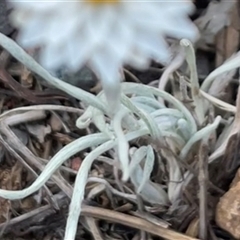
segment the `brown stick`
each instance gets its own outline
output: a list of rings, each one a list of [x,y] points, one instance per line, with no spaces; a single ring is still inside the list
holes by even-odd
[[[207,206],[207,191],[208,185],[208,150],[207,143],[203,140],[200,147],[199,156],[199,173],[198,177],[199,185],[199,235],[200,239],[205,240],[209,239],[208,238],[208,227]]]
[[[117,223],[134,228],[145,231],[152,234],[163,238],[167,240],[198,240],[200,239],[193,238],[169,229],[160,226],[147,221],[147,220],[143,219],[133,216],[121,213],[115,211],[92,206],[82,205],[82,209],[81,216],[91,217]],[[56,212],[50,204],[45,206],[41,207],[30,212],[22,215],[18,217],[11,219],[7,224],[5,223],[0,224],[0,230],[6,227],[6,232],[8,232],[15,227],[20,226],[22,221],[27,223],[28,225],[31,217],[31,222],[38,222],[39,219],[44,219],[44,217],[50,216]],[[61,193],[54,196],[55,200],[56,200],[59,207],[66,205],[66,200],[67,198]]]
[[[83,206],[81,215],[88,216],[105,220],[112,222],[118,223],[141,230],[148,232],[154,235],[159,236],[167,240],[198,240],[195,238],[193,238],[169,229],[167,229],[149,222],[143,219],[114,211],[90,206]]]

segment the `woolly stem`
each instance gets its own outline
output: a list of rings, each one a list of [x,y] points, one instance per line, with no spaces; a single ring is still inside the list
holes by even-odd
[[[69,214],[68,216],[66,230],[64,240],[76,239],[75,238],[75,237],[77,229],[78,221],[81,211],[81,205],[84,197],[85,187],[87,180],[89,170],[94,160],[100,155],[114,147],[117,143],[117,139],[113,139],[115,140],[110,140],[106,142],[88,154],[88,155],[83,161],[76,177],[74,189],[72,198],[69,210]],[[146,130],[140,130],[138,131],[132,132],[127,134],[126,137],[127,141],[130,141],[141,136],[146,134]]]
[[[186,60],[188,64],[190,69],[191,91],[192,98],[194,102],[195,108],[195,113],[200,126],[201,126],[204,120],[204,110],[202,98],[200,94],[200,86],[199,86],[197,70],[196,65],[196,61],[195,52],[193,47],[190,41],[186,39],[182,39],[180,42],[181,46],[185,49],[186,55]]]

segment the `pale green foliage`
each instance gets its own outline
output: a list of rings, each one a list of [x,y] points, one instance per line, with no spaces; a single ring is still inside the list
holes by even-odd
[[[95,134],[82,137],[69,144],[62,149],[49,161],[44,170],[31,186],[23,190],[17,191],[0,190],[0,196],[10,200],[19,199],[26,197],[40,189],[49,179],[54,172],[62,165],[62,163],[78,152],[88,148],[93,149],[84,160],[77,174],[66,227],[65,239],[74,239],[77,228],[78,219],[81,212],[81,206],[88,177],[88,173],[94,160],[99,156],[113,148],[118,155],[124,181],[131,180],[138,194],[151,203],[169,204],[178,199],[183,186],[186,186],[192,178],[192,174],[185,170],[181,169],[178,160],[185,161],[190,150],[194,143],[204,138],[208,138],[210,134],[214,132],[220,123],[221,118],[217,117],[214,122],[198,130],[198,123],[203,121],[204,116],[204,112],[202,108],[202,99],[200,95],[192,97],[194,103],[200,107],[199,111],[197,115],[199,121],[195,121],[191,112],[178,100],[168,93],[149,86],[133,83],[121,83],[121,104],[116,114],[112,115],[108,110],[108,105],[104,96],[101,92],[97,97],[52,76],[38,64],[13,41],[0,33],[0,45],[1,45],[28,68],[39,75],[57,88],[62,90],[85,103],[89,106],[81,117],[76,122],[77,127],[82,128],[88,127],[90,123],[94,123],[100,132]],[[142,146],[131,155],[129,152],[129,141],[148,135],[156,144],[160,143],[164,146],[168,146],[169,151],[164,148],[160,148],[161,155],[166,159],[168,166],[168,176],[169,182],[164,187],[151,181],[150,176],[155,162],[153,146]],[[207,78],[210,82],[212,75],[216,76],[219,72],[231,70],[230,62],[225,64]],[[199,87],[196,82],[196,72],[191,74],[192,78],[192,84]],[[195,62],[195,57],[193,52],[185,51],[192,56],[187,58],[190,65],[190,59]],[[159,103],[158,98],[160,98],[167,102],[171,107],[167,108],[164,104]],[[190,71],[196,71],[195,67],[191,66]],[[187,47],[192,45],[185,40],[182,44],[187,42]],[[110,122],[107,122],[106,115],[110,117]],[[204,83],[203,86],[208,85],[208,83]]]

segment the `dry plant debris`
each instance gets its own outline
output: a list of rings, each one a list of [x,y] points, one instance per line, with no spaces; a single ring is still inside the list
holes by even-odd
[[[229,58],[238,51],[239,42],[240,38],[239,32],[240,28],[239,29],[240,22],[239,7],[239,1],[233,1],[233,4],[229,10],[228,17],[229,15],[228,24],[216,35],[215,39],[216,43],[216,56],[215,65],[216,67],[220,66],[223,62]]]
[[[110,240],[114,239],[129,240],[147,240],[165,239],[200,240],[240,239],[240,231],[235,220],[239,218],[239,170],[231,186],[230,183],[239,166],[239,144],[240,94],[236,92],[237,69],[240,65],[238,19],[237,1],[207,1],[209,5],[195,21],[202,32],[201,40],[194,47],[186,38],[179,43],[174,42],[172,47],[176,52],[174,59],[166,69],[154,62],[145,72],[134,71],[126,65],[124,72],[127,82],[122,83],[121,110],[112,118],[95,76],[85,68],[76,75],[60,70],[59,76],[63,81],[51,75],[37,64],[31,56],[31,50],[27,54],[9,38],[0,33],[0,44],[3,48],[0,53],[0,197],[0,221],[0,230],[3,239],[34,239],[39,240],[64,239],[65,232],[76,232],[76,239]],[[79,78],[82,82],[94,82],[95,86],[85,86],[92,94],[79,88]],[[201,54],[201,63],[198,50],[205,50]],[[216,60],[210,67],[210,58]]]

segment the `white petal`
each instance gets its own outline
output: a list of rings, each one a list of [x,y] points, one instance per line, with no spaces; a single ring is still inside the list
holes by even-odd
[[[41,55],[40,56],[40,61],[45,68],[49,70],[57,70],[60,66],[64,65],[64,61],[62,60],[65,58],[66,52],[65,54],[65,49],[60,46],[53,45],[49,45],[44,47]]]
[[[26,47],[43,46],[41,62],[49,68],[56,68],[64,65],[71,70],[76,71],[87,61],[106,87],[107,83],[111,88],[116,89],[114,83],[119,83],[120,75],[119,70],[124,64],[128,64],[139,69],[143,69],[148,67],[152,59],[165,63],[169,59],[168,46],[165,41],[165,37],[167,36],[179,39],[184,38],[194,41],[197,36],[197,29],[187,17],[194,10],[193,5],[190,0],[172,2],[170,1],[148,1],[144,0],[132,1],[122,0],[117,4],[108,4],[96,7],[83,1],[66,1],[61,0],[55,1],[37,1],[17,2],[9,0],[16,9],[13,13],[16,26],[20,28],[20,32],[19,41]]]
[[[45,34],[44,32],[45,24],[42,20],[42,19],[37,16],[36,16],[26,23],[26,28],[25,28],[21,31],[19,36],[18,39],[21,45],[22,45],[25,47],[32,47],[37,45],[37,46],[44,42]]]
[[[165,63],[169,61],[169,55],[168,46],[164,40],[163,40],[156,34],[149,32],[149,34],[147,35],[140,35],[138,39],[140,40],[135,44],[138,46],[139,50],[140,48],[146,55],[147,53],[149,54],[149,58]]]

